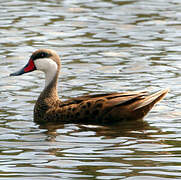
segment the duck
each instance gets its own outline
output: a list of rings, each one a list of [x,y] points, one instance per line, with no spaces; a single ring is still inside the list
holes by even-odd
[[[54,50],[48,49],[38,49],[31,55],[27,64],[22,68],[16,72],[10,74],[10,76],[17,76],[37,70],[44,72],[45,76],[45,86],[43,90],[40,94],[35,104],[34,109],[34,121],[41,124],[50,123],[55,123],[62,124],[71,123],[94,124],[113,124],[124,121],[138,120],[143,119],[156,103],[160,101],[167,94],[169,90],[168,88],[161,90],[155,93],[149,94],[146,92],[116,92],[99,94],[83,95],[78,97],[74,97],[68,100],[62,101],[59,98],[57,90],[58,78],[60,73],[61,65],[61,61],[59,55]]]

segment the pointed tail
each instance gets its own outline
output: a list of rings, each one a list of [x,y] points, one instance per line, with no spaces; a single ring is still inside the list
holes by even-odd
[[[169,88],[162,90],[155,93],[144,98],[142,98],[144,99],[138,102],[140,103],[137,103],[133,109],[133,113],[137,114],[137,117],[143,118],[152,108],[154,105],[162,99],[163,99],[166,94],[168,93],[169,89]]]
[[[166,89],[159,91],[158,92],[146,97],[145,99],[138,104],[137,105],[134,109],[134,110],[138,110],[139,109],[147,106],[151,106],[152,109],[153,105],[160,101],[160,100],[164,98],[164,96],[168,93],[169,89],[168,87],[167,89]]]

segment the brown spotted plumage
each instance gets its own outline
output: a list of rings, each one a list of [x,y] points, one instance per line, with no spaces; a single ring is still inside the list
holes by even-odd
[[[55,122],[58,123],[72,123],[99,124],[110,123],[110,124],[118,122],[125,120],[134,120],[141,119],[147,114],[154,104],[161,100],[167,93],[168,89],[163,90],[148,96],[146,92],[137,92],[115,93],[101,94],[86,96],[82,96],[65,101],[62,102],[58,97],[57,90],[57,83],[61,65],[59,56],[52,50],[45,49],[41,49],[34,52],[31,57],[27,65],[22,69],[15,73],[12,73],[11,76],[15,76],[19,75],[36,70],[40,70],[44,72],[46,80],[44,89],[41,93],[35,105],[34,110],[34,120],[39,123]]]

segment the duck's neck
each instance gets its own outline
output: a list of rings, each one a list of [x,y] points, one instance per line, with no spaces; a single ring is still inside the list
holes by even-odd
[[[42,92],[45,96],[45,98],[50,98],[56,100],[58,99],[58,93],[57,89],[58,75],[60,73],[56,72],[52,77],[47,74],[45,74],[45,86],[43,92]]]
[[[51,69],[51,68],[46,72],[45,73],[45,85],[44,89],[40,95],[38,100],[42,100],[41,101],[45,100],[51,102],[58,100],[59,98],[58,99],[57,85],[59,73],[59,71],[58,66],[57,68]]]
[[[35,121],[39,121],[44,120],[45,111],[46,113],[47,111],[47,110],[53,107],[56,107],[58,103],[59,105],[60,100],[59,99],[57,90],[57,86],[59,71],[55,71],[54,75],[50,76],[46,72],[45,81],[45,87],[43,91],[41,93],[35,105],[34,110],[34,119]]]

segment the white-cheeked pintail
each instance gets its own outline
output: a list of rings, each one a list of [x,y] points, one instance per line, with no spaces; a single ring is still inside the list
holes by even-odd
[[[10,76],[16,76],[36,70],[44,71],[45,75],[45,85],[44,89],[41,93],[35,105],[34,110],[34,118],[35,122],[42,123],[52,122],[59,123],[69,123],[102,124],[109,123],[111,124],[125,120],[136,120],[141,119],[149,112],[153,105],[162,99],[167,93],[168,89],[163,90],[150,95],[145,92],[136,92],[114,93],[101,94],[82,96],[78,97],[65,101],[61,101],[58,96],[57,90],[57,86],[58,78],[61,66],[60,59],[59,55],[55,51],[47,49],[39,49],[32,54],[26,66],[20,70],[14,73],[10,74]]]

